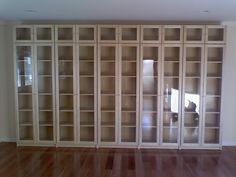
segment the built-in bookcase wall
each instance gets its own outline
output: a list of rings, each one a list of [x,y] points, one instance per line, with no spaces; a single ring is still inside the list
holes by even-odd
[[[224,56],[225,38],[225,27],[217,25],[122,25],[70,24],[68,25],[19,25],[14,28],[15,58],[16,101],[18,145],[77,146],[102,147],[170,148],[221,148],[221,98],[222,68]]]

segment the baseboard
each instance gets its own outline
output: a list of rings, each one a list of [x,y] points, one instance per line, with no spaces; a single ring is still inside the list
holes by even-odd
[[[225,146],[236,146],[236,141],[223,141],[222,145]]]
[[[16,138],[0,138],[0,142],[16,142]]]

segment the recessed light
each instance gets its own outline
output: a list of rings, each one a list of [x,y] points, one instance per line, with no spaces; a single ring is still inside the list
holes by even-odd
[[[32,9],[28,9],[23,11],[26,11],[24,12],[32,13],[36,13],[37,11]]]
[[[209,13],[209,10],[204,10],[199,13]]]

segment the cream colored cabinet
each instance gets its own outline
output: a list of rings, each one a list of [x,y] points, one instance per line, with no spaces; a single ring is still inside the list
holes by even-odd
[[[54,62],[54,48],[53,39],[54,29],[53,25],[21,25],[15,27],[14,35],[15,47],[15,61],[16,97],[17,118],[18,124],[17,128],[18,140],[18,145],[24,145],[26,144],[31,145],[35,144],[42,145],[55,145],[56,130],[55,123],[55,94],[54,89],[55,85]]]
[[[19,25],[14,27],[14,42],[15,84],[18,145],[67,146],[102,147],[170,148],[189,149],[194,148],[217,149],[221,148],[221,100],[222,68],[224,56],[225,38],[225,27],[218,25],[108,25],[83,24],[75,25]]]

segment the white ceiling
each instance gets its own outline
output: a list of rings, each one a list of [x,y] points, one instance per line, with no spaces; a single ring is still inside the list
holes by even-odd
[[[82,21],[80,20],[91,21],[115,20],[128,21],[132,20],[139,21],[147,20],[152,21],[236,21],[236,0],[0,0],[0,20],[71,20]],[[205,13],[201,11],[209,11],[209,13]]]

